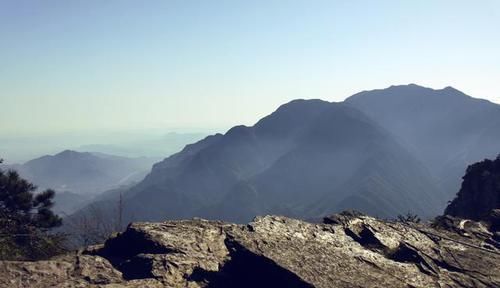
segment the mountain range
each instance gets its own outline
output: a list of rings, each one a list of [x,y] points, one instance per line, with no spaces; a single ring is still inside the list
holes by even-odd
[[[140,181],[149,171],[155,159],[142,157],[140,158],[131,158],[115,156],[101,153],[79,152],[70,150],[66,150],[54,155],[46,155],[29,161],[23,164],[6,166],[5,168],[16,170],[24,178],[37,185],[38,189],[41,190],[50,188],[56,191],[56,205],[55,210],[58,212],[70,213],[75,211],[92,198],[108,190]]]
[[[189,145],[179,152],[155,164],[144,180],[123,192],[125,219],[156,221],[166,219],[190,218],[195,216],[239,222],[246,222],[256,215],[274,214],[311,219],[346,209],[355,209],[377,217],[393,218],[400,214],[413,213],[425,218],[438,215],[457,192],[467,164],[498,154],[500,147],[500,106],[487,101],[473,98],[451,87],[436,90],[411,84],[358,93],[339,103],[333,103],[320,100],[295,100],[283,105],[251,127],[237,126],[222,134],[216,134]],[[109,198],[93,204],[105,208],[114,199]]]
[[[411,84],[404,86],[393,86],[387,89],[367,91],[356,94],[348,98],[345,102],[357,108],[387,130],[422,162],[429,171],[437,180],[450,201],[460,188],[461,179],[468,165],[486,158],[493,158],[500,152],[500,106],[486,100],[473,98],[452,87],[436,90]]]

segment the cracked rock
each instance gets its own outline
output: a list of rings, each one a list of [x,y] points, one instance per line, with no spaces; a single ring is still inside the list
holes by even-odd
[[[494,245],[497,235],[478,222],[462,220],[448,216],[434,225],[383,221],[357,213],[349,212],[326,217],[324,223],[310,223],[299,220],[277,216],[258,217],[246,226],[215,221],[198,220],[170,221],[159,223],[133,223],[123,232],[109,239],[104,245],[90,247],[81,252],[62,256],[48,261],[28,262],[0,261],[0,287],[243,287],[500,287],[500,249]]]

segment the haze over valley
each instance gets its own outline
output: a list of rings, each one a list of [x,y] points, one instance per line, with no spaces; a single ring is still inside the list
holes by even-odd
[[[423,0],[415,1],[268,0],[242,1],[125,1],[107,0],[66,1],[0,0],[0,287],[188,287],[193,288],[264,287],[350,288],[401,287],[500,288],[500,1]]]

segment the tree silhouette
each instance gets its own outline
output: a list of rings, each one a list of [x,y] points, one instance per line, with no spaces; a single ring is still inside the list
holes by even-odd
[[[51,256],[61,249],[60,244],[62,239],[61,235],[50,233],[50,229],[62,225],[62,219],[54,213],[51,209],[54,204],[53,199],[55,195],[54,191],[49,189],[36,194],[36,186],[24,179],[20,177],[18,173],[12,170],[4,171],[0,169],[0,259],[37,259]]]
[[[421,221],[422,220],[418,217],[419,216],[410,212],[409,212],[405,215],[401,215],[401,214],[397,216],[397,221],[403,223],[420,223]]]

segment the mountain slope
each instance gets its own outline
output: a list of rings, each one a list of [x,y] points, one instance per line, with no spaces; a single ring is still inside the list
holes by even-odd
[[[444,199],[425,169],[401,146],[390,135],[359,111],[341,103],[331,103],[318,100],[296,100],[284,105],[252,127],[236,126],[223,135],[214,135],[187,147],[182,151],[155,165],[148,176],[125,194],[125,211],[135,219],[154,220],[182,218],[199,216],[245,222],[257,214],[276,213],[301,217],[315,216],[339,210],[342,205],[354,205],[361,199],[366,202],[378,201],[376,206],[359,205],[360,209],[366,212],[391,217],[410,211],[425,216],[436,215],[444,205]],[[377,191],[366,192],[367,185],[377,186]],[[407,173],[397,173],[403,168]]]
[[[500,150],[500,106],[485,100],[473,98],[451,87],[436,90],[411,84],[400,86],[392,86],[386,89],[366,91],[351,96],[345,102],[362,111],[391,133],[420,160],[440,182],[450,200],[460,187],[461,177],[468,165],[488,157],[495,157]]]
[[[375,215],[390,217],[409,211],[425,216],[438,214],[445,200],[423,167],[384,131],[359,112],[342,104],[324,104],[329,108],[322,110],[308,125],[304,126],[295,138],[291,149],[280,157],[271,166],[255,176],[243,181],[230,191],[222,205],[216,206],[207,217],[225,219],[243,222],[255,215],[274,213],[292,216],[313,218],[348,207],[357,209]],[[238,214],[245,216],[236,219]],[[227,210],[225,214],[220,213]]]

